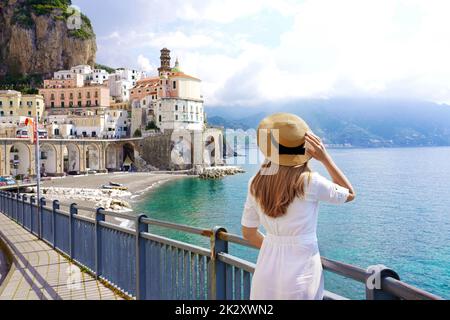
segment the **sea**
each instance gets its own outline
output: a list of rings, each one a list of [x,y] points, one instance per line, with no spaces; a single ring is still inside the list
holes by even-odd
[[[320,252],[325,257],[365,268],[374,265],[382,264],[396,271],[403,281],[450,300],[450,147],[432,147],[427,148],[343,149],[329,150],[334,160],[351,181],[357,193],[357,198],[354,202],[339,206],[321,204],[318,225],[318,233]],[[248,181],[259,169],[259,164],[241,164],[246,173],[214,181],[188,178],[166,183],[145,196],[137,205],[136,209],[152,218],[203,228],[222,226],[232,233],[240,234],[240,222],[247,191]],[[363,299],[365,295],[363,284],[325,271],[325,289],[353,299]],[[166,236],[209,248],[209,240],[198,236],[152,227],[150,231]],[[230,249],[231,254],[256,263],[258,251],[233,244]],[[312,169],[328,177],[321,163],[312,161]],[[228,159],[232,163],[237,159]]]

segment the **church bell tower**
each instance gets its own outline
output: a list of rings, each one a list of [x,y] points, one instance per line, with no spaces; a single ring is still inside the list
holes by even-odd
[[[166,49],[168,48],[164,48],[161,50],[161,54],[160,58],[161,64],[160,68],[158,68],[159,74],[161,76],[170,72],[171,70],[171,63],[170,50]]]

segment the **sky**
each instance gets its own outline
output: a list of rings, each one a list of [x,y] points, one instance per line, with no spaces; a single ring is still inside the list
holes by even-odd
[[[291,101],[299,99],[329,99],[337,97],[365,97],[426,100],[441,103],[450,103],[450,1],[446,0],[210,0],[72,0],[73,4],[78,6],[91,20],[97,35],[97,62],[113,67],[125,67],[141,69],[155,75],[159,64],[159,50],[167,46],[172,52],[173,63],[178,56],[183,71],[201,79],[206,106],[259,106],[267,103]]]

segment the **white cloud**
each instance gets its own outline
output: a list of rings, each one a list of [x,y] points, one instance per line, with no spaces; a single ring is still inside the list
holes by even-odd
[[[211,0],[209,1],[185,1],[177,7],[176,14],[179,19],[198,21],[200,20],[226,24],[226,23],[230,23],[238,19],[256,15],[264,10],[269,10],[276,11],[282,14],[290,15],[295,7],[295,1],[281,0],[225,0]]]
[[[138,57],[137,62],[141,70],[147,72],[154,72],[156,71],[156,67],[151,64],[149,59],[144,56],[145,55],[140,54]]]
[[[161,24],[157,32],[112,32],[107,39],[101,38],[101,50],[123,50],[138,57],[137,64],[148,71],[157,69],[143,53],[150,54],[156,63],[159,48],[166,47],[172,49],[173,57],[179,56],[183,70],[202,79],[205,99],[209,105],[226,105],[233,104],[250,105],[267,101],[289,100],[304,97],[323,97],[360,95],[415,98],[450,103],[450,21],[448,17],[450,2],[443,0],[321,0],[290,1],[248,0],[174,1],[171,12],[163,0],[141,1],[149,6],[161,5],[164,16],[173,17],[167,25]],[[241,28],[242,20],[260,16],[265,12],[276,13],[279,20],[286,16],[293,20],[292,27],[279,34],[279,38],[264,44],[251,36],[258,31]],[[142,28],[138,30],[156,30],[149,28]]]

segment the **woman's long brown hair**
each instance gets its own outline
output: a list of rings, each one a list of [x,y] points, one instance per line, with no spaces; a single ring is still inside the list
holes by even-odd
[[[278,166],[269,162],[263,166],[254,178],[250,187],[250,191],[257,201],[266,215],[275,218],[285,215],[288,207],[293,201],[297,197],[303,198],[305,193],[305,178],[310,183],[311,175],[311,171],[307,163],[303,166],[297,167]]]

